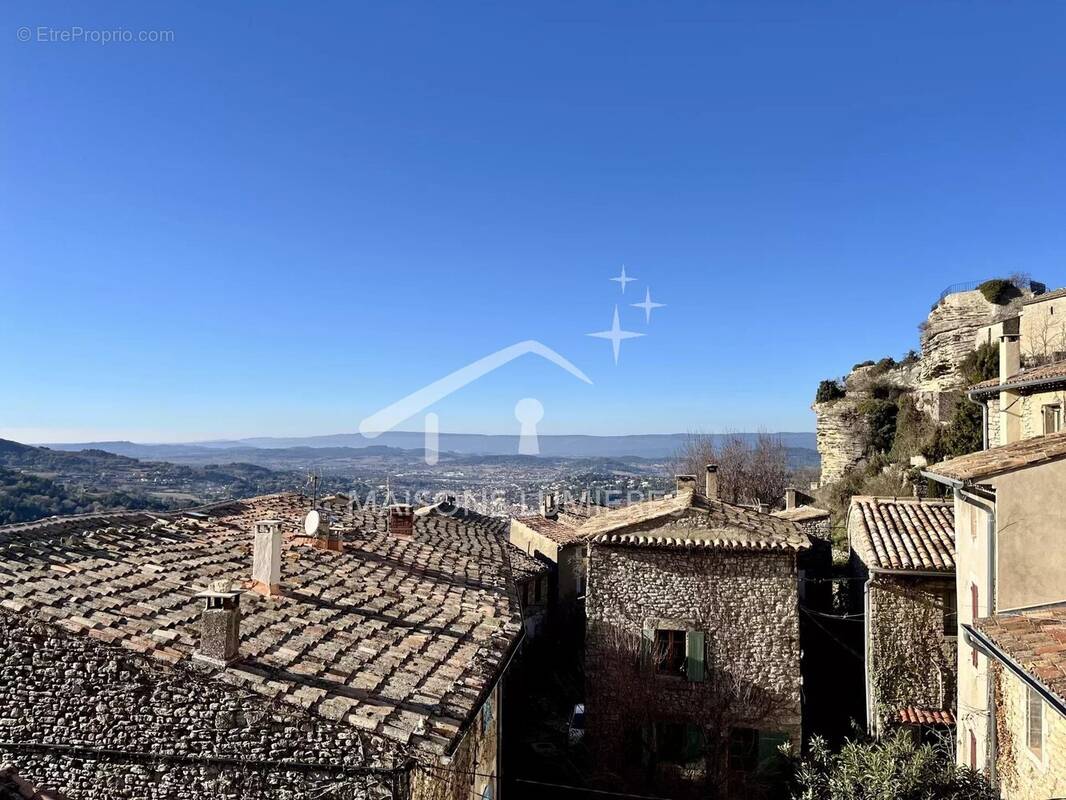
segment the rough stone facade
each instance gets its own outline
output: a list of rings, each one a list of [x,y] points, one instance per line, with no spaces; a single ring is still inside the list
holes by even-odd
[[[1044,704],[1043,748],[1039,756],[1027,747],[1027,686],[1015,675],[997,664],[995,668],[997,741],[997,772],[1000,790],[1004,800],[1040,800],[1066,796],[1066,718],[1048,704]]]
[[[704,728],[710,744],[701,752],[701,766],[687,776],[695,780],[731,773],[727,753],[731,730],[742,727],[780,736],[799,746],[801,729],[801,684],[796,555],[784,552],[703,550],[594,544],[590,548],[589,586],[586,604],[589,626],[586,650],[586,715],[589,740],[599,763],[645,768],[646,754],[640,747],[641,732],[656,724],[681,722]],[[660,673],[636,652],[641,642],[653,642],[656,628],[705,633],[706,680],[698,682]],[[655,775],[655,785],[680,777],[674,771]]]
[[[869,585],[868,652],[868,677],[871,695],[872,730],[880,732],[897,720],[899,710],[908,707],[954,711],[956,697],[957,659],[957,637],[945,635],[945,624],[955,626],[956,620],[946,597],[955,593],[954,581],[947,579],[877,575]]]
[[[204,678],[210,670],[190,667],[167,668],[123,648],[109,646],[89,637],[69,635],[16,614],[0,615],[0,754],[37,782],[59,787],[72,800],[110,800],[121,797],[185,800],[341,798],[406,798],[407,770],[389,771],[401,762],[386,747],[348,725],[335,723]],[[334,783],[336,787],[323,796],[318,793]],[[379,767],[366,774],[369,763]]]

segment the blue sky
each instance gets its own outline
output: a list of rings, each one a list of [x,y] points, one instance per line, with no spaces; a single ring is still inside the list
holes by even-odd
[[[588,372],[591,387],[535,356],[517,360],[435,406],[444,431],[514,433],[514,402],[534,396],[546,407],[542,433],[631,433],[737,429],[814,430],[809,404],[820,378],[845,373],[854,362],[917,348],[917,326],[944,285],[1021,270],[1053,285],[1066,285],[1066,25],[1063,3],[421,3],[215,4],[182,2],[82,4],[6,3],[0,39],[3,121],[0,127],[0,436],[36,441],[124,438],[153,441],[354,431],[363,416],[479,357],[524,339],[538,339]],[[77,26],[84,30],[173,31],[169,43],[39,41]],[[623,328],[648,335],[623,342],[617,367],[608,342],[585,334],[609,328],[616,303]],[[649,287],[660,308],[648,325],[634,304]],[[609,280],[624,264],[636,280],[624,293]]]

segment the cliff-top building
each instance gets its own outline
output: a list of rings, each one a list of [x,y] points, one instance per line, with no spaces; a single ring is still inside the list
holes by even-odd
[[[74,800],[121,797],[162,798],[491,798],[497,791],[501,680],[522,633],[512,558],[523,559],[498,532],[478,523],[401,512],[395,527],[383,512],[350,515],[307,535],[301,523],[308,507],[296,496],[284,495],[220,504],[191,513],[90,515],[0,527],[0,711],[4,732],[0,753],[28,780],[53,787]]]

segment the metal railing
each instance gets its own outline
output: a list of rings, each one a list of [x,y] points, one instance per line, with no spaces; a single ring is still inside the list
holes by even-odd
[[[938,298],[938,303],[944,299],[947,295],[965,291],[969,291],[976,290],[981,284],[985,282],[984,280],[971,281],[953,284],[945,288],[940,294]]]

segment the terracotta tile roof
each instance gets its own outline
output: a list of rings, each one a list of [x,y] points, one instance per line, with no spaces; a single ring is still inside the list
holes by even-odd
[[[907,707],[899,710],[898,720],[901,724],[912,725],[953,726],[957,723],[954,713],[950,710],[930,709],[911,707]]]
[[[786,509],[772,512],[772,515],[779,518],[799,523],[830,517],[830,511],[813,506],[801,506],[793,509]]]
[[[246,590],[241,597],[241,660],[213,677],[350,725],[392,742],[439,754],[454,745],[493,684],[521,630],[521,616],[509,564],[514,552],[501,535],[480,525],[432,516],[418,518],[410,541],[387,536],[385,515],[367,510],[343,517],[344,552],[328,552],[296,541],[307,502],[290,494],[217,505],[195,513],[95,515],[0,527],[0,606],[7,612],[30,615],[40,621],[173,664],[189,664],[199,641],[200,600],[194,595],[213,580],[228,579],[247,589],[251,579],[252,523],[259,518],[283,520],[282,596],[266,597]]]
[[[565,545],[584,540],[578,532],[578,528],[560,519],[557,520],[546,518],[538,514],[514,518],[515,521],[561,545]]]
[[[852,498],[848,519],[849,538],[852,548],[870,569],[882,569],[955,572],[954,512],[953,503],[949,501],[857,496]]]
[[[1066,288],[1062,288],[1028,298],[1022,301],[1022,305],[1028,305],[1048,300],[1056,299],[1062,297],[1066,297]]]
[[[1002,384],[998,377],[977,384],[971,387],[969,391],[978,395],[996,393],[1003,389],[1007,389],[1034,381],[1039,381],[1043,384],[1050,384],[1066,382],[1066,360],[1021,370],[1008,377]],[[1040,389],[1036,385],[1033,390]]]
[[[1057,460],[1066,457],[1066,431],[1017,441],[1009,444],[965,455],[927,467],[923,472],[935,478],[946,478],[950,482],[966,483],[992,477],[1004,473]]]
[[[609,544],[693,548],[799,551],[810,547],[810,540],[793,522],[716,500],[710,500],[698,492],[682,492],[667,498],[632,504],[593,517],[579,529],[582,536],[602,544]]]
[[[974,627],[989,640],[1003,653],[1036,681],[1048,689],[1062,705],[1066,705],[1066,607],[1056,606],[1048,608],[1001,614],[975,621]]]

